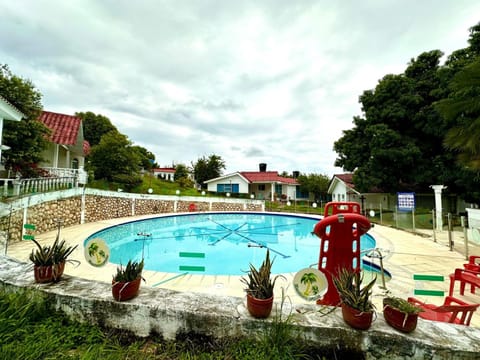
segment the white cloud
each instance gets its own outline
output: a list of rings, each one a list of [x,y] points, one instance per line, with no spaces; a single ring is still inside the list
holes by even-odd
[[[479,21],[480,3],[475,0],[404,0],[374,0],[333,2],[324,0],[289,1],[285,0],[243,1],[179,1],[75,0],[61,2],[50,0],[21,0],[0,5],[0,62],[7,63],[15,74],[32,80],[42,93],[44,109],[71,114],[80,111],[92,111],[106,116],[135,143],[153,151],[159,164],[183,163],[188,164],[202,156],[218,154],[227,162],[227,172],[257,169],[259,162],[267,162],[269,170],[332,174],[342,170],[334,168],[333,144],[352,123],[353,116],[362,115],[358,99],[363,91],[374,87],[385,74],[402,72],[410,60],[424,51],[439,49],[448,54],[467,45],[468,29]]]

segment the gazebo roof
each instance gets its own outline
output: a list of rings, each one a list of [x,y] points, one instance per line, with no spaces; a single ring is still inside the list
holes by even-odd
[[[0,118],[7,120],[20,121],[24,116],[25,115],[14,106],[8,102],[5,98],[0,95]]]

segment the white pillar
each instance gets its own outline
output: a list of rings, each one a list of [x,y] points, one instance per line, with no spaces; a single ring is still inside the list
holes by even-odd
[[[436,225],[436,229],[440,231],[441,231],[443,227],[442,208],[442,190],[447,188],[446,186],[442,185],[431,185],[430,187],[434,190],[435,200]]]

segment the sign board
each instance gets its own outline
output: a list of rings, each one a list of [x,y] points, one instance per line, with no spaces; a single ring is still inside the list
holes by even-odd
[[[397,200],[398,210],[401,211],[411,211],[415,209],[415,193],[413,192],[408,192],[410,193],[404,192],[401,192],[397,193]]]

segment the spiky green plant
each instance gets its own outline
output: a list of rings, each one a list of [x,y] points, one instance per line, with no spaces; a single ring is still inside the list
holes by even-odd
[[[144,264],[143,258],[140,262],[129,260],[126,266],[124,267],[121,265],[117,267],[117,271],[113,278],[113,282],[130,282],[137,279],[141,276],[143,270]],[[146,280],[142,278],[144,281]]]
[[[400,311],[406,314],[418,314],[418,313],[423,311],[423,309],[413,304],[402,298],[396,297],[385,297],[383,300],[383,305],[387,307],[387,305]]]
[[[258,299],[267,299],[273,296],[273,292],[275,285],[276,280],[280,277],[284,277],[281,275],[277,275],[272,278],[271,275],[271,270],[273,263],[270,259],[269,250],[267,248],[266,257],[262,263],[258,270],[254,265],[250,263],[249,267],[250,269],[247,274],[248,278],[242,277],[241,280],[247,287],[246,287],[245,291],[252,296]]]
[[[36,266],[48,266],[57,265],[66,261],[71,254],[79,245],[71,246],[67,246],[65,240],[59,240],[58,234],[56,238],[52,245],[43,245],[43,246],[34,239],[32,240],[38,248],[32,250],[29,258]]]
[[[356,271],[349,270],[345,268],[341,268],[338,273],[333,279],[334,284],[339,294],[341,301],[349,306],[362,312],[372,312],[375,308],[371,300],[372,289],[376,281],[376,276],[366,285],[362,287],[363,277],[363,273]]]

